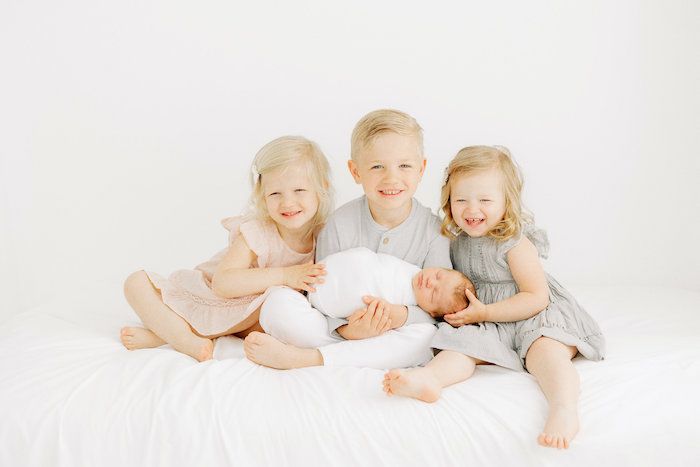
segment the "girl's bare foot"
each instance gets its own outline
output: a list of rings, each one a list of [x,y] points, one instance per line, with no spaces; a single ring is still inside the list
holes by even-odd
[[[120,339],[122,343],[127,349],[132,350],[158,347],[167,343],[151,331],[147,329],[139,327],[123,327],[120,333]],[[212,359],[213,358],[214,342],[210,339],[194,335],[186,337],[183,341],[171,344],[175,350],[188,355],[201,362]]]
[[[139,327],[123,327],[120,332],[120,340],[125,347],[129,350],[158,347],[166,344],[167,343],[151,331],[145,328]]]
[[[278,369],[289,369],[323,365],[323,360],[320,352],[316,349],[303,349],[284,343],[269,335],[261,332],[253,331],[244,339],[244,350],[247,358],[255,363],[265,366]]]
[[[550,407],[549,415],[542,433],[538,437],[538,443],[543,446],[567,450],[571,441],[577,433],[579,428],[577,407]]]
[[[386,373],[383,381],[384,391],[389,395],[398,395],[418,399],[427,402],[434,402],[438,400],[442,389],[439,382],[430,369],[426,368],[416,368],[408,370],[394,369]]]
[[[175,343],[172,344],[175,349],[192,357],[201,362],[213,359],[214,343],[212,339],[196,336],[188,338],[185,342],[175,344]]]

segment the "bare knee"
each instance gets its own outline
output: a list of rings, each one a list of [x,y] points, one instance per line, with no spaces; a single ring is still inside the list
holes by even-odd
[[[124,283],[124,293],[128,301],[144,293],[144,290],[153,289],[147,274],[142,270],[133,273],[128,276]]]
[[[554,339],[542,336],[535,340],[530,347],[526,355],[526,367],[529,367],[530,362],[536,359],[545,358],[560,358],[570,360],[576,355],[577,351],[576,347],[566,345]]]

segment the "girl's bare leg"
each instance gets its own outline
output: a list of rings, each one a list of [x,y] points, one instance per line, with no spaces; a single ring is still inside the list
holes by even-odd
[[[474,372],[476,365],[484,362],[454,351],[441,351],[424,367],[419,367],[411,369],[394,369],[387,372],[383,380],[384,391],[389,395],[398,395],[415,398],[427,402],[433,402],[439,399],[442,388],[468,379]]]
[[[555,340],[545,337],[540,337],[532,345],[528,351],[526,358],[526,366],[528,370],[537,380],[549,404],[549,410],[548,417],[542,432],[538,438],[538,443],[544,446],[558,448],[568,448],[570,442],[579,430],[578,407],[578,400],[580,389],[580,381],[579,376],[571,360],[577,353],[576,347],[565,345]]]
[[[213,340],[195,334],[189,324],[162,302],[159,291],[153,286],[145,272],[139,271],[130,275],[125,282],[124,289],[126,299],[141,319],[147,329],[151,331],[163,341],[173,346],[177,350],[201,361],[210,360],[213,356]],[[130,332],[122,330],[122,334]]]

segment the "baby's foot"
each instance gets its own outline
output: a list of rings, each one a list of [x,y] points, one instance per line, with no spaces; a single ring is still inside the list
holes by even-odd
[[[244,341],[244,350],[247,358],[255,363],[265,366],[278,369],[288,369],[322,365],[323,361],[319,351],[315,349],[301,349],[291,345],[283,343],[268,334],[254,331],[247,336]]]
[[[394,369],[386,373],[383,381],[384,391],[389,395],[397,395],[414,398],[427,402],[434,402],[439,399],[441,391],[441,386],[439,382],[435,377],[430,369],[426,368],[416,368],[408,370]]]
[[[139,327],[123,327],[120,332],[120,340],[125,347],[129,350],[158,347],[167,343],[151,331],[147,329]]]
[[[561,449],[568,449],[570,442],[578,432],[579,427],[578,416],[578,412],[576,407],[550,407],[549,415],[542,433],[538,437],[538,443],[543,446]]]

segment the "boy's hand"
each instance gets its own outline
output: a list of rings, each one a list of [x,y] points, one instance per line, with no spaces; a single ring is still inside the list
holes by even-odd
[[[337,329],[338,333],[344,338],[350,340],[362,339],[371,337],[375,337],[382,334],[391,328],[391,323],[389,313],[385,306],[386,302],[379,300],[372,300],[365,309],[360,309],[348,317],[348,324]]]
[[[382,303],[384,307],[389,313],[389,317],[391,324],[390,329],[396,329],[404,325],[408,317],[408,310],[406,306],[393,304],[387,302],[377,297],[366,295],[368,296],[363,296],[363,302],[368,305],[374,301],[378,301]]]
[[[469,288],[465,289],[465,294],[468,300],[468,304],[467,308],[454,313],[444,315],[443,319],[448,323],[454,327],[459,327],[466,324],[470,324],[487,321],[486,314],[486,305],[479,301]]]
[[[299,265],[283,268],[284,284],[285,285],[297,290],[303,290],[309,292],[314,292],[316,291],[312,284],[325,282],[321,276],[326,275],[325,266],[324,264],[307,263]]]

